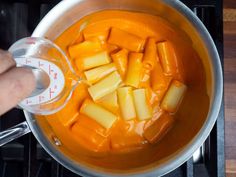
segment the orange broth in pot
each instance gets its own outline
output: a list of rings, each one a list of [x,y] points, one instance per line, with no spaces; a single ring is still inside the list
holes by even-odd
[[[125,48],[115,44],[109,43],[110,33],[112,28],[121,30],[138,37],[143,43],[136,51],[132,51],[138,45],[130,43],[128,52],[145,53],[147,42],[150,38],[154,39],[156,44],[166,41],[172,45],[171,53],[165,55],[174,55],[176,67],[172,67],[173,73],[165,73],[168,69],[163,68],[163,64],[160,59],[161,55],[157,50],[156,62],[162,65],[164,75],[167,86],[162,88],[158,91],[154,90],[152,82],[161,82],[160,79],[155,80],[155,72],[150,71],[146,73],[151,77],[145,80],[145,69],[142,70],[143,79],[136,89],[145,88],[147,101],[152,110],[152,118],[145,120],[139,120],[137,117],[131,120],[125,120],[119,107],[105,107],[117,117],[117,119],[111,128],[107,129],[93,119],[81,113],[80,110],[85,99],[93,100],[88,91],[88,85],[80,83],[75,90],[68,104],[61,110],[55,114],[43,117],[48,122],[56,135],[64,145],[80,159],[95,165],[118,169],[128,169],[132,167],[139,167],[148,163],[155,161],[175,152],[176,149],[180,149],[187,142],[198,132],[204,122],[208,112],[209,106],[209,98],[207,94],[205,72],[200,58],[192,46],[191,41],[182,31],[161,17],[147,14],[126,11],[104,10],[84,17],[69,28],[56,39],[55,43],[63,49],[67,54],[78,75],[85,78],[84,71],[80,65],[78,57],[72,57],[69,51],[70,47],[86,41],[98,42],[101,46],[101,50],[106,51],[113,60],[112,55]],[[187,86],[187,90],[177,110],[171,113],[162,109],[161,104],[166,93],[171,84],[175,80],[183,83]],[[145,136],[145,130],[154,125],[154,130],[159,129],[160,133],[158,138],[154,138],[153,142]],[[120,73],[123,83],[126,76]],[[91,50],[90,54],[96,54],[98,51]],[[95,101],[99,105],[104,108],[104,104]],[[161,127],[166,125],[164,132]],[[155,127],[156,121],[160,122]],[[88,54],[78,51],[84,55]],[[167,120],[165,116],[169,117]]]

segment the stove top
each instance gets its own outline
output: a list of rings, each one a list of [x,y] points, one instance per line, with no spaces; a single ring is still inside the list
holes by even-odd
[[[62,166],[49,156],[39,144],[32,134],[28,134],[20,138],[1,147],[0,148],[0,177],[77,177],[79,176],[71,172]],[[32,1],[28,0],[0,0],[0,48],[4,49],[8,49],[10,45],[19,39],[30,35],[40,20],[53,6],[59,2],[58,0],[36,0]],[[195,153],[191,159],[175,170],[164,176],[167,177],[225,177],[224,146],[224,105],[222,104],[221,110],[216,123],[210,135],[200,149]],[[223,64],[223,35],[222,0],[182,0],[202,21],[209,31],[217,46],[221,58],[222,66]],[[20,110],[14,109],[1,116],[0,121],[0,130],[4,130],[25,120],[23,112]]]

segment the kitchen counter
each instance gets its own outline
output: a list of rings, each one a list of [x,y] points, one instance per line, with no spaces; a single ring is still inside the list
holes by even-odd
[[[225,0],[224,3],[224,67],[225,81],[224,85],[225,91],[225,139],[226,171],[227,177],[236,177],[236,0]]]

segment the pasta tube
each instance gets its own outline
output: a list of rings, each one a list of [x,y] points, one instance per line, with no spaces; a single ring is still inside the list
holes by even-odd
[[[156,45],[155,40],[154,38],[149,38],[146,44],[146,45],[143,58],[143,64],[146,69],[151,70],[153,69],[155,64],[156,64],[158,58],[157,53],[157,49]]]
[[[120,76],[117,71],[114,71],[114,72],[107,76],[103,79],[94,85],[88,88],[89,93],[93,99],[95,101],[101,98],[110,93],[114,92],[118,87],[122,80],[121,80]]]
[[[105,43],[103,45],[104,50],[106,50],[109,54],[114,53],[118,51],[119,51],[119,47],[116,45]]]
[[[168,88],[169,84],[171,80],[172,79],[164,75],[162,68],[159,62],[156,62],[156,64],[154,68],[151,72],[151,85],[152,89],[157,95],[157,101],[161,101],[161,100],[163,97],[165,93]]]
[[[124,152],[128,152],[140,149],[148,143],[146,139],[141,136],[137,134],[128,135],[123,132],[118,132],[120,133],[115,133],[111,134],[111,140],[110,144],[112,149],[117,151]]]
[[[72,132],[75,138],[79,144],[95,152],[102,152],[108,150],[109,150],[109,142],[107,137],[111,133],[108,131],[98,123],[94,120],[88,117],[81,114],[80,115],[76,123],[74,123],[71,129]]]
[[[171,43],[166,41],[164,42],[158,43],[157,46],[158,51],[160,59],[163,69],[165,73],[172,76],[176,73],[177,69],[177,60],[175,52],[173,47]]]
[[[146,90],[144,89],[137,89],[133,91],[134,103],[137,114],[137,118],[138,116],[139,120],[143,120],[150,119],[152,117],[152,113],[151,108],[147,100],[146,95]]]
[[[139,87],[150,87],[150,75],[151,71],[150,70],[143,67],[142,69],[140,82]]]
[[[60,121],[63,125],[68,127],[75,122],[79,114],[78,115],[79,107],[77,107],[74,101],[72,100],[74,99],[70,99],[68,103],[66,105],[65,109],[63,109],[56,113],[57,114],[62,116],[58,116]],[[69,108],[71,109],[68,109]]]
[[[76,58],[76,64],[79,69],[84,70],[85,70],[97,67],[103,65],[107,64],[111,62],[111,59],[106,51],[104,51],[99,53],[98,53],[94,55],[80,58]]]
[[[90,100],[86,99],[80,109],[80,112],[85,115],[91,118],[97,122],[105,128],[107,129],[111,128],[114,123],[116,122],[117,118],[117,116],[112,113],[108,111],[102,107],[94,103]]]
[[[115,64],[114,63],[110,63],[110,64],[105,65],[89,70],[85,72],[84,73],[88,82],[91,84],[93,84],[100,80],[101,79],[105,76],[116,70]]]
[[[157,96],[157,94],[152,90],[150,86],[146,86],[148,87],[145,87],[146,91],[146,96],[149,104],[152,105],[156,102],[157,103],[159,103]]]
[[[136,117],[136,113],[134,104],[133,99],[132,88],[130,87],[121,87],[123,88],[119,88],[117,91],[119,104],[123,118],[126,120],[130,120],[135,118]]]
[[[83,42],[84,40],[84,38],[81,32],[79,32],[79,33],[76,37],[75,39],[74,37],[74,41],[71,41],[71,45],[75,45]],[[68,36],[64,36],[67,37],[68,40]],[[62,41],[63,41],[63,40],[62,39]]]
[[[137,36],[119,29],[117,28],[112,28],[108,39],[108,43],[114,44],[117,45],[122,48],[125,48],[131,51],[136,52],[141,52],[139,51],[143,50],[144,45],[145,41],[145,40]]]
[[[158,142],[161,138],[163,138],[172,127],[174,123],[174,119],[168,114],[164,113],[157,119],[148,127],[144,130],[144,136],[149,142],[153,144]]]
[[[138,88],[140,83],[142,71],[142,60],[143,54],[141,53],[131,53],[129,56],[128,67],[127,74],[126,72],[126,77],[125,81],[126,85],[132,86],[137,88],[137,86]]]
[[[112,59],[116,66],[118,71],[122,78],[124,78],[127,68],[128,58],[128,50],[124,49],[123,49],[118,52],[112,55],[111,56]]]
[[[171,85],[163,99],[161,104],[161,108],[169,112],[175,112],[177,109],[182,99],[187,88],[187,86],[180,82],[175,80],[175,81],[172,82]]]
[[[117,91],[113,92],[110,94],[109,94],[98,100],[98,103],[105,107],[106,108],[111,111],[116,111],[118,109],[118,105],[117,92],[115,92]]]
[[[107,39],[109,34],[109,30],[97,30],[97,28],[87,28],[83,30],[83,35],[85,40],[88,40],[96,38],[100,40],[101,42],[105,42]]]
[[[70,46],[68,50],[71,58],[75,58],[81,56],[87,55],[93,53],[98,52],[102,50],[101,44],[98,42],[88,41],[84,41],[84,42],[71,46]]]

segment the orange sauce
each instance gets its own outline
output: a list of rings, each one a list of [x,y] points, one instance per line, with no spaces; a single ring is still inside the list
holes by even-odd
[[[73,25],[60,35],[55,41],[69,56],[68,47],[74,44],[80,43],[85,38],[104,41],[109,37],[109,31],[111,27],[115,27],[135,35],[141,39],[145,40],[149,37],[155,38],[156,42],[169,41],[174,47],[175,53],[177,60],[177,68],[172,78],[182,81],[188,86],[188,90],[180,107],[173,117],[175,125],[161,141],[156,144],[151,144],[144,138],[143,134],[146,127],[148,127],[165,112],[159,108],[160,100],[159,95],[164,93],[157,93],[148,87],[150,102],[154,113],[152,119],[145,121],[138,121],[137,119],[129,121],[123,119],[119,110],[111,110],[118,116],[118,120],[112,128],[107,130],[90,118],[79,113],[80,107],[85,98],[91,98],[87,90],[88,86],[84,84],[80,84],[75,90],[69,103],[61,110],[55,114],[44,117],[48,122],[57,136],[65,146],[79,156],[85,154],[89,156],[99,156],[99,154],[104,158],[102,163],[98,160],[90,159],[94,164],[99,165],[105,164],[106,166],[123,168],[128,166],[137,165],[137,161],[144,161],[138,164],[140,165],[155,159],[160,159],[169,153],[174,152],[175,147],[179,147],[186,142],[198,131],[202,124],[208,111],[209,103],[209,99],[206,93],[205,73],[200,58],[191,46],[190,40],[186,38],[180,30],[172,25],[167,21],[157,16],[147,14],[124,11],[107,10],[99,12],[86,16]],[[108,51],[111,54],[122,48],[106,43],[102,43],[103,49]],[[84,77],[83,72],[76,67],[74,59],[70,58],[73,66],[79,76]],[[90,35],[84,36],[79,31],[82,25],[86,27],[82,31],[89,32]],[[124,161],[128,157],[124,154],[130,154],[130,158],[134,161]],[[166,76],[168,83],[171,78],[167,74]],[[198,108],[201,110],[197,112],[193,110]],[[149,81],[143,84],[150,85]],[[191,100],[198,98],[197,102]],[[88,152],[96,152],[93,155]],[[79,151],[74,149],[79,147]],[[173,142],[174,138],[177,141]]]

